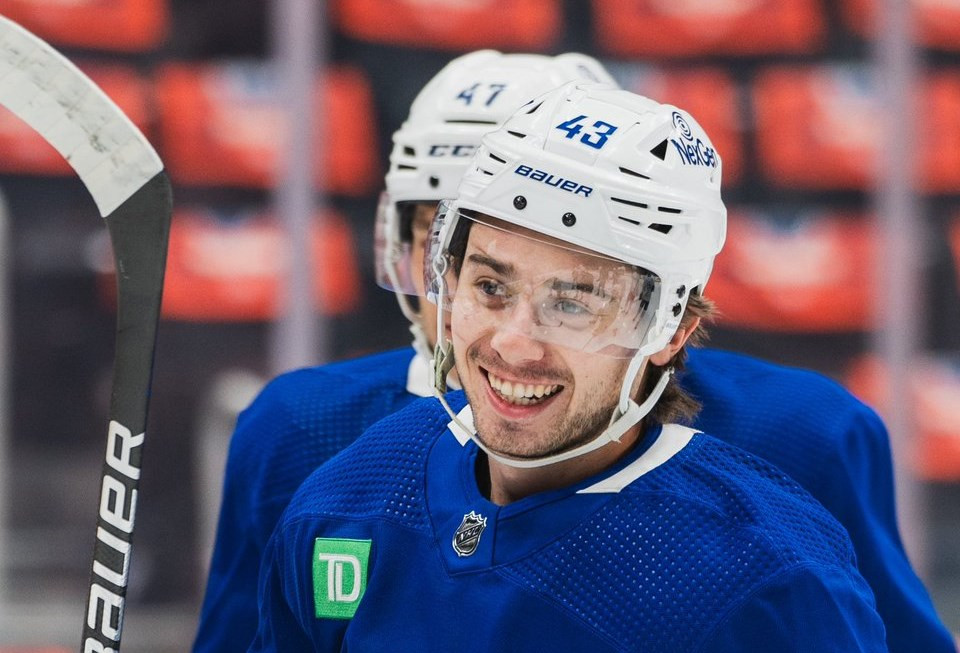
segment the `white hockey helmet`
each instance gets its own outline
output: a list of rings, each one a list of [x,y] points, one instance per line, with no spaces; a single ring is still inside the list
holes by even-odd
[[[572,80],[582,80],[614,85],[614,80],[596,59],[579,53],[567,53],[556,56],[529,54],[505,54],[492,50],[481,50],[456,58],[446,65],[421,91],[413,102],[408,118],[393,136],[394,144],[376,221],[376,276],[378,284],[397,293],[402,310],[416,328],[418,316],[406,295],[418,295],[413,275],[421,275],[421,269],[411,270],[410,213],[403,208],[414,202],[436,202],[456,196],[458,185],[484,135],[497,127],[530,99]]]
[[[619,437],[651,410],[666,386],[671,370],[666,370],[656,390],[638,407],[629,394],[645,358],[666,346],[678,328],[691,292],[702,292],[726,236],[726,210],[720,195],[721,161],[705,132],[686,111],[610,86],[572,82],[530,101],[495,131],[485,137],[459,187],[456,199],[442,204],[435,220],[426,263],[427,296],[444,309],[455,286],[465,232],[472,222],[494,217],[493,225],[512,225],[635,267],[648,282],[655,279],[655,288],[632,305],[644,314],[633,314],[634,338],[623,340],[624,322],[602,321],[613,326],[616,340],[589,338],[587,344],[628,346],[631,362],[622,384],[619,405],[609,428],[594,442],[546,461],[503,461],[518,466],[535,466],[578,455]],[[435,358],[436,391],[442,392],[445,373],[452,365],[452,345],[442,337]],[[542,329],[528,332],[530,336],[569,346],[561,330]]]

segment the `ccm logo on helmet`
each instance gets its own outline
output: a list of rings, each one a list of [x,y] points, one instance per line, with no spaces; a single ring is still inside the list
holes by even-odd
[[[554,175],[542,170],[532,168],[521,164],[513,171],[517,174],[575,194],[581,194],[585,197],[589,197],[593,189],[572,180],[568,180]]]
[[[473,155],[477,147],[475,144],[437,144],[431,146],[427,154],[432,157],[444,157],[448,156],[455,157],[469,157]]]

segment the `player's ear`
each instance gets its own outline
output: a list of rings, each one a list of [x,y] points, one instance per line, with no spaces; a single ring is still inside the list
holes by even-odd
[[[667,365],[686,343],[690,337],[700,325],[700,317],[695,317],[688,320],[683,321],[668,344],[663,349],[649,357],[649,361],[653,364],[661,367]]]

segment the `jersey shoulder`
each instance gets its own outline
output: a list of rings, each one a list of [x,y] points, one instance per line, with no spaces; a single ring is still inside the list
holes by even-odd
[[[818,372],[774,363],[742,354],[707,348],[691,348],[680,383],[692,392],[733,402],[739,412],[746,411],[745,403],[750,399],[754,405],[763,400],[767,405],[756,406],[756,413],[772,412],[793,417],[808,415],[823,417],[824,411],[810,411],[810,402],[827,402],[832,412],[848,413],[874,412],[837,382]]]
[[[853,551],[841,526],[806,492],[777,469],[754,456],[706,435],[697,434],[679,454],[626,486],[593,515],[562,538],[509,570],[519,583],[569,606],[627,650],[700,650],[704,637],[756,592],[801,568],[826,577],[840,576],[855,584],[863,583],[853,572]]]
[[[229,447],[226,474],[229,492],[225,489],[225,500],[233,501],[268,521],[275,519],[294,491],[311,472],[352,442],[372,423],[404,406],[415,398],[406,391],[406,364],[413,355],[403,351],[377,355],[352,361],[291,371],[272,380],[245,411],[240,414]]]
[[[774,364],[744,355],[709,349],[693,349],[680,382],[703,406],[694,423],[694,427],[769,460],[811,489],[824,482],[818,475],[829,469],[856,467],[876,461],[889,463],[889,437],[882,421],[873,410],[836,382],[816,372]],[[858,461],[856,451],[862,452]]]
[[[676,459],[675,464],[658,467],[644,482],[628,486],[626,494],[637,493],[665,497],[667,501],[682,501],[689,510],[708,512],[712,518],[677,521],[680,527],[694,530],[707,529],[706,535],[717,536],[720,532],[709,532],[710,528],[748,533],[763,539],[768,550],[784,559],[842,566],[854,564],[854,552],[844,527],[802,486],[778,467],[752,453],[706,434],[699,433]]]
[[[412,347],[405,347],[382,352],[373,353],[363,356],[332,362],[321,367],[332,374],[338,374],[346,376],[359,375],[366,377],[370,375],[384,375],[392,378],[401,372],[405,375],[411,361],[416,353]]]
[[[296,492],[283,518],[285,523],[306,518],[333,516],[355,519],[381,518],[403,527],[427,530],[429,524],[424,493],[427,457],[435,441],[446,432],[450,417],[435,398],[418,398],[401,410],[382,419],[371,426],[352,444],[311,475]],[[462,392],[453,392],[447,399],[457,410],[466,403]]]
[[[299,369],[279,375],[268,383],[247,409],[239,415],[236,429],[231,442],[231,458],[248,458],[255,464],[275,448],[286,452],[291,445],[308,446],[316,439],[319,446],[330,447],[331,455],[349,442],[340,442],[339,434],[351,441],[357,434],[358,425],[368,425],[410,399],[406,390],[406,372],[414,350],[406,349],[326,365]]]

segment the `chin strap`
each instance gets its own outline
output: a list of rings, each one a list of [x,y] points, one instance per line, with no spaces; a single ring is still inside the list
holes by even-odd
[[[510,458],[489,450],[474,436],[474,440],[483,451],[502,464],[516,468],[534,468],[546,466],[586,454],[612,442],[619,442],[621,437],[631,428],[640,422],[653,408],[665,389],[673,372],[673,368],[667,368],[662,372],[657,384],[644,402],[639,405],[630,399],[625,411],[618,408],[609,426],[593,440],[573,449],[542,458],[534,459],[520,459]]]
[[[433,372],[432,387],[435,396],[440,397],[448,390],[448,377],[455,365],[455,361],[451,342],[445,339],[441,340],[439,338],[434,350],[434,354],[431,364]]]
[[[547,457],[535,459],[520,459],[510,458],[489,449],[478,438],[471,411],[467,410],[458,414],[453,411],[438,387],[434,387],[434,394],[441,403],[451,419],[451,429],[461,444],[465,444],[467,440],[472,439],[480,449],[492,458],[505,465],[516,468],[535,468],[549,465],[589,453],[611,442],[619,442],[621,437],[631,428],[640,422],[654,407],[666,388],[675,369],[671,367],[663,370],[656,385],[643,403],[638,404],[630,398],[625,409],[618,407],[608,427],[594,439],[576,448]]]

